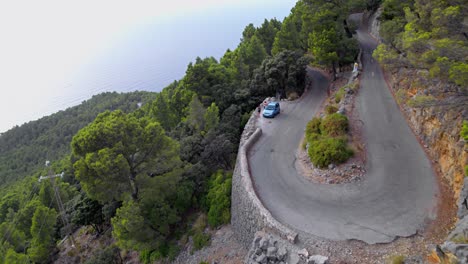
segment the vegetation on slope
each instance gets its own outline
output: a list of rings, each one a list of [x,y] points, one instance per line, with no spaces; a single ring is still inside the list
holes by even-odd
[[[145,98],[118,100],[122,105],[111,107],[91,101],[80,106],[14,129],[0,137],[0,145],[2,149],[0,179],[7,182],[23,178],[0,193],[0,228],[3,235],[0,242],[0,263],[24,261],[50,262],[57,241],[65,236],[70,228],[74,230],[84,225],[92,225],[98,235],[110,227],[119,249],[139,251],[143,263],[166,257],[174,257],[177,253],[177,240],[191,234],[199,248],[209,242],[209,236],[199,227],[192,233],[193,215],[206,214],[209,225],[213,227],[229,222],[231,177],[242,127],[252,110],[266,97],[279,94],[284,97],[293,94],[301,95],[304,91],[306,66],[309,62],[333,68],[352,62],[357,52],[355,41],[351,38],[345,19],[349,11],[370,5],[364,1],[338,1],[303,0],[298,2],[288,17],[282,22],[267,19],[258,29],[249,24],[244,30],[241,42],[235,50],[228,50],[219,61],[213,58],[197,59],[187,67],[186,75],[179,81],[173,83],[154,96],[142,108],[136,109],[136,103]],[[53,180],[65,205],[70,227],[59,221],[59,205],[55,202],[53,184],[48,181],[38,184],[37,176],[47,174],[46,170],[39,170],[44,158],[39,146],[43,147],[47,158],[56,161],[51,168],[56,172],[64,171],[65,177]],[[32,157],[17,153],[29,163],[28,167],[4,169],[18,150],[21,146],[39,154]],[[94,256],[96,261],[115,257],[113,248],[104,248]],[[73,127],[66,136],[53,132],[67,125]],[[327,127],[320,128],[331,134]],[[44,223],[48,228],[39,228]]]
[[[398,1],[394,0],[384,0],[382,4],[383,10],[380,32],[385,42],[379,45],[374,54],[378,61],[390,68],[406,67],[427,70],[428,77],[450,82],[459,86],[466,95],[468,84],[468,38],[467,27],[463,22],[468,14],[468,7],[459,1],[449,1],[431,0],[427,1],[415,0]]]
[[[92,121],[100,113],[106,110],[114,110],[119,109],[128,113],[134,111],[138,108],[138,103],[145,103],[150,101],[154,97],[154,93],[146,92],[135,92],[123,94],[114,92],[96,95],[79,105],[37,120],[29,122],[21,126],[17,126],[6,132],[0,136],[0,187],[12,182],[19,180],[34,173],[39,169],[43,167],[46,159],[51,160],[57,160],[70,153],[70,143],[73,136],[83,127]]]

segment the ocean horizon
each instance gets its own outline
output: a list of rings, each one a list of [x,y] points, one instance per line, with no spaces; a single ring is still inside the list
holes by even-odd
[[[186,14],[178,14],[161,18],[155,17],[123,30],[109,42],[103,44],[98,51],[82,61],[69,76],[61,76],[60,81],[55,82],[53,92],[43,97],[37,107],[28,109],[23,108],[13,109],[16,113],[16,119],[2,120],[0,127],[0,132],[5,132],[13,127],[54,113],[79,104],[97,94],[114,91],[118,92],[145,91],[158,92],[175,80],[180,80],[184,75],[188,64],[198,58],[213,57],[219,60],[228,49],[234,50],[240,42],[243,30],[250,22],[259,27],[265,19],[275,18],[281,21],[290,13],[295,1],[282,1],[271,5],[259,4],[251,4],[243,6],[213,8]]]

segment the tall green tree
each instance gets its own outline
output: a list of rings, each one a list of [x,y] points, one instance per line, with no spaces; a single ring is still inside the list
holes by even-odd
[[[261,26],[257,28],[256,34],[262,43],[267,53],[267,54],[271,55],[271,52],[276,35],[281,29],[282,23],[275,18],[269,20],[265,19]]]
[[[249,70],[249,76],[253,70],[259,66],[266,57],[267,53],[262,43],[259,38],[254,34],[252,37],[242,43],[239,47],[239,52],[240,58],[244,64],[248,66]]]
[[[115,200],[122,201],[130,194],[134,200],[138,200],[140,185],[138,181],[139,177],[147,177],[164,173],[170,170],[179,159],[177,154],[178,144],[168,137],[159,123],[152,121],[148,118],[142,118],[138,119],[131,115],[127,115],[119,111],[101,113],[93,123],[84,128],[73,138],[72,145],[73,153],[78,159],[75,163],[76,176],[80,181],[83,188],[90,197],[103,203]]]
[[[310,51],[314,57],[314,60],[321,64],[328,66],[333,68],[334,72],[336,72],[335,68],[338,61],[337,47],[338,39],[334,27],[327,30],[323,30],[319,32],[315,31],[311,33],[309,39]]]
[[[189,105],[189,114],[187,118],[187,121],[190,126],[196,131],[201,131],[203,130],[205,125],[204,118],[204,117],[206,110],[203,106],[203,105],[199,100],[197,95],[193,95],[192,99]]]
[[[190,203],[192,196],[192,188],[179,180],[183,171],[179,169],[158,177],[144,179],[144,184],[142,190],[141,198],[138,202],[133,200],[126,201],[122,207],[117,210],[117,214],[112,220],[113,230],[113,234],[117,239],[117,244],[121,247],[127,249],[132,249],[141,251],[154,249],[160,246],[171,233],[173,226],[180,221],[180,214],[185,211]]]
[[[56,211],[45,206],[37,207],[32,219],[31,233],[32,237],[30,248],[28,248],[27,253],[32,261],[39,263],[46,263],[50,255],[51,250],[55,244],[53,238],[54,230],[54,226],[56,223],[57,215]]]
[[[7,252],[5,256],[4,263],[7,264],[27,263],[30,263],[30,259],[29,258],[26,254],[20,253],[15,252],[14,250],[10,248]]]
[[[289,15],[291,16],[286,17],[283,23],[281,30],[276,34],[271,53],[275,55],[285,50],[301,50],[302,44],[299,35],[300,28],[299,30],[297,21],[293,15]]]
[[[204,113],[205,131],[209,131],[209,130],[217,127],[219,123],[219,109],[215,103],[212,103],[206,110],[205,115]]]

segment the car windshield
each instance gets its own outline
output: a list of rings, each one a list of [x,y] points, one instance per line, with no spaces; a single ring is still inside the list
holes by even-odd
[[[276,108],[272,105],[268,105],[266,108],[266,110],[273,110]]]

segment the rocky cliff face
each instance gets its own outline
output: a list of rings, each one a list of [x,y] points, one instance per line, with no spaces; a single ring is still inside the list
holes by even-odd
[[[460,136],[461,127],[463,120],[468,120],[468,105],[451,105],[449,100],[454,98],[461,88],[443,82],[429,79],[428,72],[401,68],[387,73],[387,80],[397,101],[416,135],[420,138],[425,148],[437,171],[446,181],[453,191],[453,197],[457,200],[463,186],[464,174],[463,168],[468,159],[468,153],[464,143]],[[374,13],[365,15],[364,20],[368,25],[368,32],[378,40],[382,41],[379,34],[380,26],[379,18],[382,12],[381,7]],[[418,96],[422,98],[426,95],[434,95],[436,100],[439,101],[439,106],[435,106],[423,103],[423,107],[410,107],[407,103],[411,100],[415,100]]]
[[[391,74],[389,82],[400,106],[414,132],[418,135],[422,142],[421,142],[433,163],[436,171],[447,181],[454,193],[454,198],[458,199],[461,190],[463,186],[464,173],[463,169],[468,159],[468,154],[465,144],[460,135],[463,120],[468,120],[468,106],[450,104],[450,97],[456,89],[440,82],[430,82],[425,78],[423,74],[419,74],[413,70],[400,69],[397,73]],[[445,88],[446,92],[438,93],[438,100],[445,102],[439,106],[440,102],[419,102],[423,106],[411,107],[406,103],[417,98],[424,98],[424,94],[433,94],[434,91],[443,91]]]

